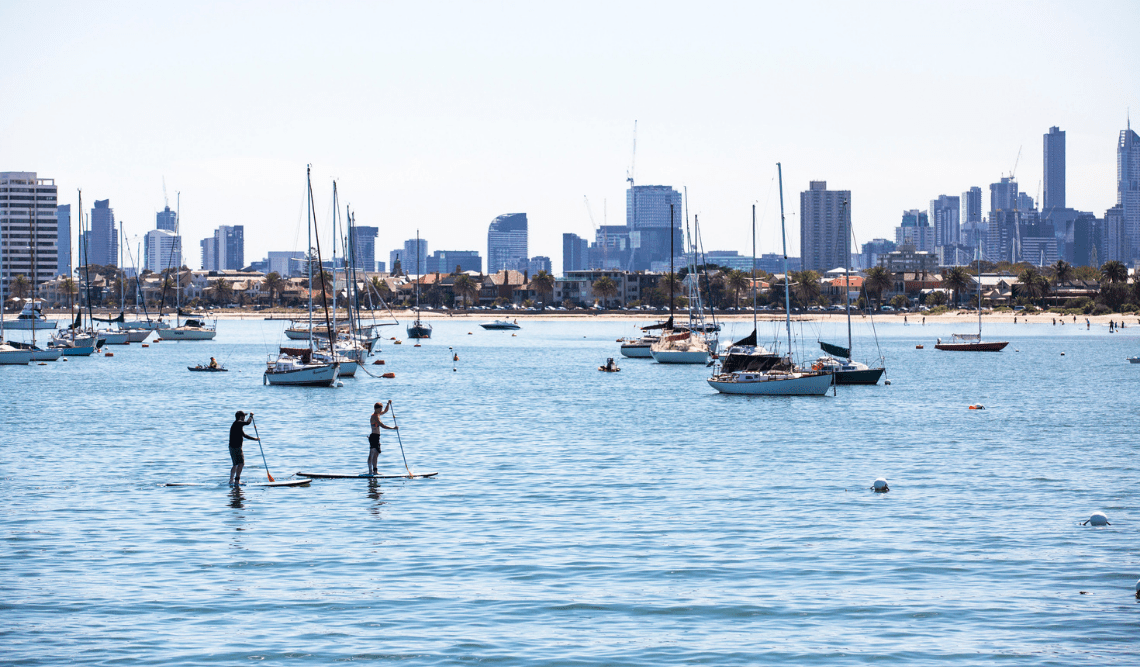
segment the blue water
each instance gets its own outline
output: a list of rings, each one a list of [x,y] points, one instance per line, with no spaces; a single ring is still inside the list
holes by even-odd
[[[863,664],[1137,664],[1140,606],[1133,594],[1138,575],[1136,409],[1140,367],[1124,360],[1140,352],[1140,325],[1117,334],[1082,326],[994,325],[986,333],[1012,342],[1002,354],[954,354],[931,349],[961,326],[878,325],[891,386],[839,388],[836,396],[809,398],[732,397],[715,394],[704,381],[709,370],[619,358],[615,338],[635,333],[631,322],[525,323],[519,333],[482,331],[473,320],[448,320],[422,348],[384,342],[378,354],[396,379],[357,377],[338,389],[265,387],[260,376],[267,350],[281,341],[281,322],[220,322],[218,340],[114,348],[114,355],[25,367],[1,367],[0,640],[5,664],[319,664],[347,660],[427,665]],[[318,480],[308,488],[227,488],[226,434],[235,409],[255,411],[270,471],[279,480],[297,471],[364,471],[371,403],[393,398],[407,462],[417,472],[439,471],[435,480]],[[394,474],[404,468],[398,440],[385,430],[381,468]],[[842,343],[842,326],[803,325],[807,349],[818,335]],[[184,369],[213,355],[233,370],[226,374],[191,374]],[[257,443],[248,442],[245,481],[264,479]],[[875,355],[869,326],[856,324],[856,357]],[[1111,527],[1080,525],[1094,510],[1108,513]],[[618,357],[621,373],[596,372],[608,356]],[[891,482],[887,495],[868,490],[879,475]],[[168,488],[167,481],[205,481],[205,486]],[[762,341],[776,328],[761,324]]]

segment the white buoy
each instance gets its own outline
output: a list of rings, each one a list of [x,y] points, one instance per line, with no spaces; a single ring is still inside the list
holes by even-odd
[[[1094,512],[1087,521],[1082,524],[1083,525],[1101,526],[1110,525],[1107,516],[1101,512]]]
[[[880,493],[884,493],[889,491],[889,487],[886,478],[877,478],[874,482],[872,487],[874,491]]]

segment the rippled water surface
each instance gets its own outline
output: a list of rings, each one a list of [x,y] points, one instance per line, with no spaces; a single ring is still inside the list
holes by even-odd
[[[347,660],[434,664],[851,664],[892,661],[908,664],[1137,664],[1138,645],[1137,419],[1140,367],[1124,359],[1140,353],[1140,326],[1110,335],[1105,328],[1041,324],[988,326],[987,336],[1012,341],[1002,354],[935,352],[933,339],[970,326],[878,326],[891,386],[843,387],[823,398],[730,397],[711,391],[703,367],[671,367],[619,357],[615,338],[635,332],[626,322],[525,323],[519,333],[482,331],[473,320],[436,322],[434,339],[417,348],[385,342],[378,351],[395,380],[359,376],[338,389],[265,387],[261,377],[266,351],[282,341],[280,322],[220,322],[218,340],[114,348],[114,355],[0,370],[5,405],[0,412],[0,573],[0,640],[11,664],[231,664],[252,659],[307,665]],[[408,464],[440,475],[429,480],[317,480],[308,488],[226,488],[228,427],[235,409],[254,410],[271,474],[280,480],[298,471],[363,472],[371,404],[392,398]],[[394,474],[403,469],[398,440],[386,430],[380,466]],[[808,351],[818,335],[842,343],[841,325],[802,325]],[[245,481],[264,479],[257,443],[248,442]],[[233,371],[194,375],[185,369],[214,355]],[[870,327],[858,323],[855,356],[874,356]],[[1111,527],[1080,525],[1094,510],[1108,513]],[[618,357],[621,373],[596,372],[608,356]],[[878,475],[891,481],[887,495],[868,490]],[[169,481],[207,482],[200,487],[162,488]],[[761,340],[776,328],[761,324]]]

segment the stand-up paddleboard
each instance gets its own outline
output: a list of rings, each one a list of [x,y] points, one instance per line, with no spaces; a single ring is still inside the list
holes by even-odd
[[[269,482],[243,482],[240,486],[280,487],[297,487],[310,486],[312,479],[310,478],[297,479]],[[228,484],[211,483],[203,482],[167,482],[158,486],[171,487],[210,486],[228,486]]]
[[[410,476],[406,474],[398,475],[347,474],[327,473],[314,473],[298,472],[297,475],[308,478],[317,479],[403,479],[430,478],[438,475],[438,472],[422,473],[414,474]]]

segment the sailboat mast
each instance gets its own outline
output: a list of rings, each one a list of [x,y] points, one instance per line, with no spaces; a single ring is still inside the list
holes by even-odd
[[[176,327],[181,326],[180,317],[180,299],[181,291],[180,284],[181,266],[182,262],[181,249],[180,216],[180,190],[176,194],[176,243],[178,246],[178,256],[179,264],[176,268]]]
[[[307,230],[308,236],[307,251],[308,259],[307,263],[309,302],[308,306],[309,316],[309,344],[310,352],[312,352],[314,347],[313,338],[313,307],[312,288],[313,284],[312,277],[312,228],[313,222],[312,205],[311,170],[311,165],[307,165]]]
[[[675,282],[674,269],[674,241],[675,235],[674,228],[674,205],[670,203],[670,272],[669,276],[670,296],[670,323],[673,324],[674,310],[674,286]]]
[[[757,305],[756,272],[756,207],[754,203],[752,206],[752,270],[751,274],[752,282],[753,309],[754,335],[757,330],[757,313],[756,309]]]
[[[37,245],[38,237],[38,203],[33,196],[32,230],[30,237],[31,270],[32,294],[32,306],[31,337],[33,349],[36,342],[35,332],[36,318],[35,308],[36,300],[36,285],[38,281]],[[32,190],[35,191],[34,185]]]
[[[845,254],[845,294],[848,335],[848,359],[850,360],[852,356],[852,333],[850,309],[850,249],[847,248]],[[851,228],[849,219],[848,202],[845,198],[842,203],[842,212],[844,220],[847,226],[847,233],[844,239],[849,240],[851,236]]]
[[[336,284],[336,277],[335,279],[336,267],[335,263],[338,232],[338,227],[337,223],[339,214],[339,207],[337,183],[334,179],[333,184],[333,223],[331,257],[333,284],[333,298],[332,321],[333,328],[329,331],[330,353],[335,355],[336,315],[337,315]]]
[[[981,275],[981,248],[979,244],[977,251],[977,303],[978,325],[978,329],[979,343],[981,339],[982,322],[981,315],[981,283],[980,279]]]
[[[784,202],[782,187],[782,167],[781,163],[777,163],[778,171],[779,190],[781,217],[781,235],[783,250],[783,258],[785,281],[786,327],[789,347],[788,352],[790,358],[792,347],[792,339],[790,325],[790,278],[788,270],[788,262],[785,223]]]

